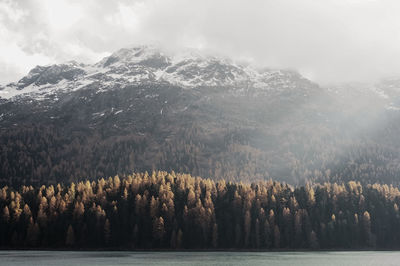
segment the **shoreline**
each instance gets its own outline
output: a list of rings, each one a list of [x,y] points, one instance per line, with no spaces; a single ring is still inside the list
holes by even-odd
[[[316,253],[321,252],[392,252],[399,251],[400,253],[400,248],[386,249],[388,248],[382,249],[342,249],[139,249],[117,248],[81,248],[77,249],[67,248],[5,248],[0,248],[0,252],[3,251],[57,251],[80,252],[98,252],[102,251],[109,252],[167,252],[165,253],[174,252],[200,252],[198,253],[205,252],[256,252],[271,252],[275,253],[294,252],[305,252],[303,253],[312,252]]]

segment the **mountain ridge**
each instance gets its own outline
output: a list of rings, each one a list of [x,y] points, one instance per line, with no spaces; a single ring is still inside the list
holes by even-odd
[[[82,64],[72,61],[61,64],[35,67],[24,77],[17,82],[8,84],[0,90],[0,97],[9,99],[15,96],[27,94],[26,96],[37,94],[46,97],[46,92],[52,93],[46,89],[52,85],[52,91],[57,90],[56,85],[60,85],[60,90],[67,90],[71,87],[83,88],[99,79],[106,81],[126,83],[126,84],[151,82],[156,83],[162,83],[166,82],[175,85],[190,88],[205,86],[232,86],[239,87],[243,90],[254,88],[263,91],[275,89],[279,86],[283,89],[293,89],[294,86],[290,79],[296,79],[306,82],[310,82],[294,71],[266,69],[262,70],[249,66],[237,64],[227,58],[201,55],[193,52],[189,54],[166,55],[155,47],[141,46],[128,49],[123,48],[94,64],[90,65]]]

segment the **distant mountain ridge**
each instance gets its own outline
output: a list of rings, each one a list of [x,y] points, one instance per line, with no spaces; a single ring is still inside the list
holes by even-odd
[[[248,66],[237,64],[227,58],[204,56],[194,52],[169,56],[153,46],[140,46],[129,49],[125,48],[118,51],[92,65],[80,64],[74,61],[48,66],[38,66],[32,69],[27,75],[17,82],[9,84],[0,90],[0,97],[8,99],[20,95],[40,98],[52,93],[57,90],[64,91],[82,89],[96,82],[102,82],[102,87],[106,87],[111,83],[117,83],[121,85],[151,83],[166,83],[187,88],[206,86],[225,86],[240,87],[239,93],[261,93],[278,88],[288,90],[296,87],[296,82],[311,83],[296,72],[285,70],[261,70]],[[250,91],[255,89],[259,91]]]

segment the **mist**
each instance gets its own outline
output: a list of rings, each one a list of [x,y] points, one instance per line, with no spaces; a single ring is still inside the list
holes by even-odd
[[[0,84],[15,81],[23,76],[34,66],[58,63],[73,59],[81,62],[92,63],[97,61],[120,48],[149,43],[158,43],[170,49],[194,48],[228,56],[235,59],[248,61],[263,67],[295,69],[308,78],[323,85],[347,82],[373,82],[383,77],[400,75],[400,50],[399,19],[400,2],[392,0],[377,1],[341,0],[310,1],[312,0],[252,1],[235,0],[209,1],[158,0],[140,1],[103,1],[100,6],[97,1],[35,0],[14,1],[2,0],[0,4]]]

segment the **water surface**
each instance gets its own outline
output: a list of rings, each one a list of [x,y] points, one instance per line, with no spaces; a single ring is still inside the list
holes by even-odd
[[[325,265],[348,265],[352,266],[385,265],[400,265],[400,252],[385,251],[339,252],[132,252],[98,251],[94,252],[88,251],[23,251],[0,251],[0,265],[55,265],[77,265],[111,265],[172,265],[176,266],[185,265],[260,265],[298,265],[302,266]]]

